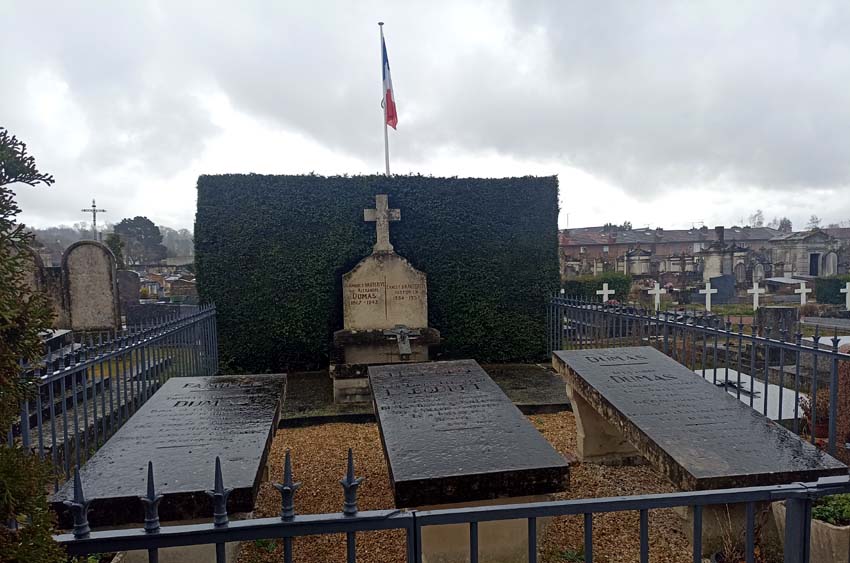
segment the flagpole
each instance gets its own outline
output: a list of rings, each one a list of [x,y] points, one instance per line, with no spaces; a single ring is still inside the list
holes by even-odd
[[[378,22],[380,31],[381,47],[382,88],[383,123],[384,135],[386,176],[390,176],[389,150],[388,145],[387,105],[386,102],[386,89],[383,78],[385,70],[384,65],[384,43],[383,28],[384,22]]]

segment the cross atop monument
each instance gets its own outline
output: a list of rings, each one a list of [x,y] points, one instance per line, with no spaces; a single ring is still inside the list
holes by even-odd
[[[760,288],[758,282],[754,280],[753,284],[753,288],[747,290],[747,293],[753,295],[753,309],[755,312],[759,307],[759,295],[767,292],[764,288]]]
[[[711,283],[709,280],[705,285],[705,289],[700,289],[697,293],[705,295],[705,309],[707,312],[711,312],[711,295],[718,293],[718,290],[711,287]]]
[[[850,282],[847,282],[844,288],[840,289],[840,293],[846,294],[845,297],[846,303],[845,305],[846,309],[850,311]]]
[[[95,200],[93,197],[91,208],[86,208],[81,210],[81,212],[86,213],[92,213],[92,231],[94,240],[97,240],[97,225],[96,221],[97,213],[104,213],[107,211],[104,209],[98,209],[96,206]]]
[[[601,295],[603,303],[609,301],[609,296],[616,294],[615,290],[610,290],[608,283],[603,283],[603,287],[601,290],[597,290],[596,293],[597,295]]]
[[[800,288],[794,290],[794,293],[799,294],[801,301],[801,305],[805,305],[807,301],[807,294],[812,293],[813,290],[811,288],[807,288],[806,284],[803,280],[800,284]]]
[[[661,295],[666,293],[666,289],[661,289],[660,284],[656,282],[653,288],[647,291],[648,294],[654,296],[654,310],[658,311],[660,307]]]
[[[373,252],[393,252],[393,247],[390,242],[389,237],[389,221],[400,221],[400,209],[388,209],[388,196],[385,194],[378,194],[375,196],[376,202],[376,209],[364,209],[364,221],[369,222],[376,222],[376,243],[373,248]]]

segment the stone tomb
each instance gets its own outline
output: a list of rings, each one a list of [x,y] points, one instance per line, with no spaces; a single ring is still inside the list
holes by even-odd
[[[376,222],[376,241],[372,254],[364,258],[350,271],[343,275],[342,284],[343,296],[344,328],[334,334],[333,358],[330,369],[334,382],[334,395],[336,403],[368,402],[370,398],[366,370],[369,365],[396,363],[420,362],[429,360],[429,346],[439,343],[439,332],[428,327],[427,282],[426,275],[412,266],[406,259],[396,254],[389,240],[389,222],[401,220],[400,210],[389,208],[387,195],[376,195],[376,209],[364,209],[364,221]]]
[[[89,521],[93,527],[113,527],[143,522],[143,507],[138,497],[145,494],[147,483],[147,463],[153,461],[157,493],[164,495],[159,507],[160,518],[165,524],[212,518],[212,501],[205,491],[213,488],[215,457],[220,456],[225,486],[233,489],[228,500],[228,513],[251,512],[261,482],[266,476],[267,455],[276,429],[285,382],[282,375],[249,375],[245,376],[177,377],[169,379],[92,457],[79,471],[86,497],[91,499]],[[71,527],[71,515],[61,501],[73,498],[73,479],[64,485],[51,499],[52,506],[59,516],[60,527]],[[176,553],[161,555],[160,561],[192,561],[195,556],[175,547]],[[191,549],[213,549],[213,545]]]
[[[471,360],[368,367],[375,408],[397,508],[427,508],[545,500],[548,494],[567,489],[569,481],[569,464],[528,421],[480,366]],[[510,521],[503,523],[482,523],[480,527],[480,550],[490,550],[497,559],[514,557],[526,551],[526,521]],[[423,528],[423,551],[427,560],[468,560],[468,525]]]
[[[565,380],[576,418],[579,459],[586,462],[621,463],[641,456],[660,470],[681,490],[700,490],[780,484],[798,481],[814,481],[823,476],[847,474],[846,466],[652,347],[625,347],[621,348],[556,351],[552,363]],[[704,519],[704,541],[709,544],[722,521],[713,523],[707,509]],[[728,518],[722,506],[715,517]]]

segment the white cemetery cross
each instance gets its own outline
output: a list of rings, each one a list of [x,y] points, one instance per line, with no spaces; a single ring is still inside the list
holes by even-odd
[[[602,296],[603,303],[609,301],[609,296],[617,293],[613,290],[609,290],[608,283],[603,283],[603,288],[600,290],[596,290],[596,294]]]
[[[379,194],[375,196],[376,200],[376,209],[364,209],[364,221],[371,222],[376,222],[376,244],[374,245],[373,252],[393,252],[394,249],[389,240],[389,221],[400,221],[400,209],[388,209],[388,196],[385,194]]]
[[[666,293],[666,290],[662,290],[659,283],[656,282],[653,289],[648,290],[648,294],[654,296],[654,307],[655,311],[658,311],[660,307],[661,297],[662,294]]]
[[[844,288],[840,289],[840,293],[846,294],[845,295],[845,299],[846,301],[845,306],[847,310],[850,310],[850,282],[847,282]]]
[[[712,289],[710,281],[706,282],[705,289],[699,290],[699,294],[705,295],[705,310],[709,312],[711,311],[711,295],[719,292],[717,289]]]
[[[757,281],[753,281],[753,288],[747,290],[747,293],[753,295],[753,309],[755,312],[759,307],[759,295],[766,293],[766,289],[760,288]]]
[[[805,282],[800,282],[800,288],[793,291],[800,295],[801,305],[805,305],[807,301],[807,295],[813,291],[811,288],[807,288]]]

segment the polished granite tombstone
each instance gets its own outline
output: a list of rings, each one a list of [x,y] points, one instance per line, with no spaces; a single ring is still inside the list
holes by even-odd
[[[674,484],[685,490],[694,490],[766,485],[803,481],[813,481],[822,476],[847,474],[848,469],[844,464],[770,420],[652,347],[625,347],[621,348],[556,351],[552,362],[571,388],[603,419],[617,430],[648,461],[661,469]]]
[[[499,498],[538,495],[564,490],[569,484],[569,464],[528,421],[480,366],[472,360],[401,365],[369,366],[369,377],[372,388],[374,404],[397,507],[405,507],[468,502]]]
[[[269,449],[277,426],[285,382],[282,375],[247,375],[243,376],[175,377],[170,379],[81,467],[80,474],[86,497],[92,500],[88,519],[93,526],[114,526],[143,521],[143,509],[138,497],[145,493],[148,460],[153,461],[157,493],[164,495],[159,508],[161,521],[173,521],[212,517],[212,503],[205,491],[213,488],[215,457],[220,456],[225,487],[234,489],[228,500],[228,512],[251,512],[263,475]],[[70,480],[50,499],[63,527],[70,527],[70,515],[62,501],[73,497],[73,480]]]

